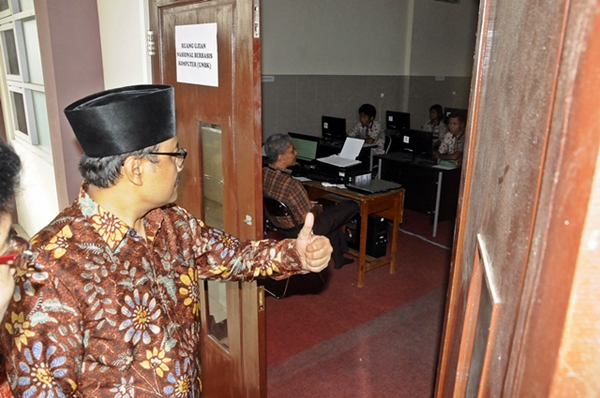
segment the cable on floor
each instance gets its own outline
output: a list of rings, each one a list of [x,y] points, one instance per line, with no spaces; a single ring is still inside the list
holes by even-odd
[[[447,250],[451,250],[451,248],[438,243],[430,240],[422,236],[405,230],[401,228],[399,228],[400,231],[406,234],[414,236],[427,242],[434,245],[444,249]]]

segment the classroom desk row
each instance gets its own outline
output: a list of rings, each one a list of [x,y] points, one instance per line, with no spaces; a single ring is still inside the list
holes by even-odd
[[[379,173],[381,179],[401,184],[406,190],[404,206],[408,209],[416,211],[430,216],[430,222],[433,226],[433,237],[437,236],[437,223],[456,218],[461,174],[461,167],[448,167],[432,164],[413,162],[407,162],[403,153],[397,152],[381,155],[376,155],[375,158],[378,163]]]

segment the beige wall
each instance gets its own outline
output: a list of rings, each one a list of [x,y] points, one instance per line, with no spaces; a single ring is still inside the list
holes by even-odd
[[[63,113],[63,109],[74,100],[103,86],[96,6],[95,2],[74,0],[35,0],[34,3],[41,57],[52,152],[48,153],[37,147],[18,141],[12,141],[15,149],[23,161],[23,171],[21,177],[21,187],[17,196],[18,221],[26,234],[32,236],[54,218],[58,211],[70,203],[77,194],[82,179],[77,169],[78,161],[81,151],[73,133]]]
[[[434,76],[466,77],[471,75],[479,4],[479,0],[463,0],[456,4],[432,0],[305,0],[300,2],[295,0],[262,0],[261,21],[263,68],[263,75],[295,75]]]
[[[148,29],[148,2],[143,0],[100,0],[98,4],[98,9],[105,88],[109,89],[128,85],[150,83],[152,82],[150,59],[146,51],[147,45],[146,33]]]
[[[438,103],[444,107],[467,108],[468,104],[479,4],[479,0],[463,0],[456,5],[433,0],[375,0],[366,2],[361,0],[335,1],[309,0],[299,2],[292,0],[262,0],[262,5],[263,103],[263,140],[275,133],[293,132],[317,136],[321,134],[320,121],[322,115],[345,118],[349,130],[358,120],[357,110],[362,103],[372,103],[378,110],[377,118],[384,123],[386,110],[411,112],[411,128],[419,128],[428,118],[430,105]]]
[[[410,23],[409,6],[413,0],[326,0],[261,0],[261,22],[263,65],[263,74],[320,75],[408,75],[407,48],[410,44]]]
[[[434,76],[457,77],[471,76],[472,69],[478,19],[479,0],[463,0],[456,4],[446,3],[433,0],[415,0],[414,5],[414,13],[412,37],[410,76]]]
[[[63,109],[74,100],[106,88],[149,82],[151,78],[145,40],[147,17],[147,2],[143,0],[103,0],[98,2],[74,0],[35,0],[35,8],[44,74],[49,124],[52,146],[52,154],[14,140],[13,145],[23,162],[20,189],[17,196],[18,222],[28,236],[32,236],[54,218],[56,214],[77,196],[82,179],[78,171],[78,162],[82,152],[63,113]]]

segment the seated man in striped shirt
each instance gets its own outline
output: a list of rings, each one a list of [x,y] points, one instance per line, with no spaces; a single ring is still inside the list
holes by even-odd
[[[315,234],[328,236],[333,248],[332,257],[334,261],[334,268],[338,269],[350,263],[354,260],[343,256],[348,250],[346,238],[341,227],[351,220],[359,209],[358,204],[351,200],[343,201],[334,206],[323,209],[322,205],[310,201],[308,195],[301,182],[293,178],[289,167],[296,165],[296,151],[290,137],[286,134],[275,134],[268,138],[264,147],[269,167],[263,167],[263,195],[283,202],[290,208],[297,223],[301,226],[307,213],[312,212],[315,216],[313,230]],[[278,227],[286,229],[292,228],[294,223],[290,220],[271,220]]]

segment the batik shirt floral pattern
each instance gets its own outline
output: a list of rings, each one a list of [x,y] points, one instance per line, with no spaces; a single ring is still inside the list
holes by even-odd
[[[426,124],[421,127],[421,131],[431,132],[435,138],[439,139],[443,139],[448,131],[446,124],[442,121],[441,121],[437,124],[433,124],[430,119]]]
[[[372,152],[377,155],[385,153],[384,144],[385,146],[385,131],[382,126],[380,122],[374,121],[367,126],[363,126],[359,121],[352,130],[348,131],[347,136],[362,139],[372,138],[375,141],[372,143],[378,146]]]
[[[146,240],[111,213],[101,207],[88,196],[84,184],[77,199],[32,240],[35,257],[26,270],[19,270],[13,300],[2,323],[8,375],[14,397],[57,397],[72,396],[129,398],[134,397],[200,397],[202,388],[200,362],[200,321],[199,280],[248,281],[267,274],[279,279],[302,271],[293,240],[243,242],[219,230],[211,228],[176,205],[150,211],[144,218]]]
[[[457,136],[455,136],[449,132],[445,134],[438,150],[440,154],[453,154],[457,152],[462,152],[464,147],[464,132]]]

